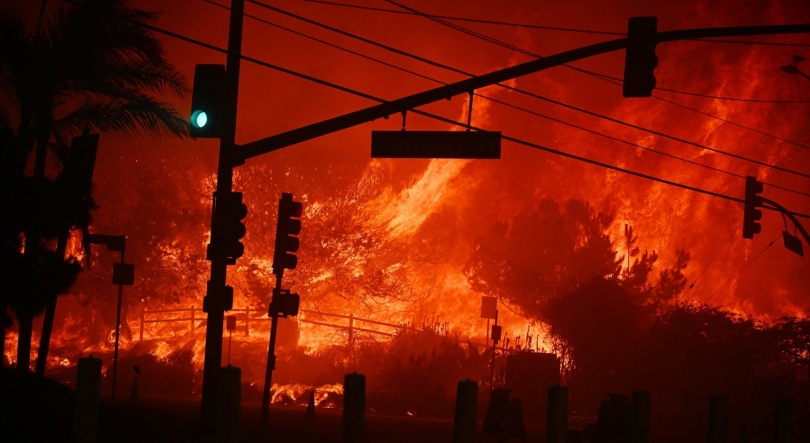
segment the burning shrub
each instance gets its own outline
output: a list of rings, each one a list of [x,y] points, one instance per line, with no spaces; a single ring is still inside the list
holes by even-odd
[[[130,392],[134,377],[138,377],[138,385],[140,393],[167,395],[190,395],[196,391],[198,382],[202,378],[192,363],[193,350],[189,348],[180,348],[161,356],[146,352],[142,346],[135,346],[127,355],[119,360],[119,371],[118,390],[122,393]],[[140,369],[140,374],[136,375],[133,370],[134,365]]]
[[[430,330],[416,330],[402,329],[387,346],[371,345],[361,346],[357,359],[358,370],[368,376],[368,406],[378,412],[427,416],[447,417],[452,416],[457,381],[469,378],[477,381],[483,372],[484,364],[476,352],[469,354],[459,343],[457,337],[447,335],[441,336]]]

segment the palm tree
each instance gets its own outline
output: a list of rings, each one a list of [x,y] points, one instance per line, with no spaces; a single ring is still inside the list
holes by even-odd
[[[93,204],[92,197],[73,198],[58,189],[47,191],[47,187],[60,188],[60,180],[50,181],[46,176],[46,166],[49,162],[57,173],[70,155],[69,140],[81,131],[91,129],[106,133],[187,136],[188,125],[171,104],[159,101],[153,95],[169,93],[184,96],[189,92],[186,80],[164,57],[161,42],[142,25],[156,18],[158,14],[145,12],[130,6],[126,0],[72,0],[55,9],[51,17],[32,32],[18,13],[0,10],[0,87],[5,105],[0,108],[0,152],[2,185],[5,192],[23,196],[25,205],[8,207],[19,214],[4,216],[2,227],[2,255],[12,257],[21,256],[17,263],[28,271],[16,274],[19,291],[10,291],[2,298],[13,309],[20,326],[18,349],[18,366],[28,371],[32,319],[50,305],[54,307],[57,294],[67,290],[75,278],[76,266],[55,266],[47,256],[55,254],[59,263],[64,262],[64,240],[69,229],[86,229]],[[44,196],[60,196],[46,223],[31,223],[30,212],[43,213],[43,206],[55,203]],[[43,247],[44,240],[61,237],[56,252]],[[43,288],[34,283],[45,274],[56,282]],[[25,177],[31,153],[35,153],[33,177]],[[41,339],[46,350],[49,336]],[[74,203],[64,205],[64,197]],[[25,190],[39,190],[26,195]]]

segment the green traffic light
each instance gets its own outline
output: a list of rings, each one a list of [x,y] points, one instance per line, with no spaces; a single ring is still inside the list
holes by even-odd
[[[205,111],[195,111],[192,115],[191,119],[191,123],[194,127],[198,128],[202,128],[206,125],[208,120],[207,115]]]

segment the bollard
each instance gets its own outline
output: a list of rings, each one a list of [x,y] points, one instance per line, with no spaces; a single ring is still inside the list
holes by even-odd
[[[134,402],[138,401],[139,397],[138,386],[138,376],[137,373],[134,377],[131,389],[129,400]]]
[[[474,443],[476,431],[477,398],[478,390],[478,383],[467,379],[466,381],[458,381],[453,433],[453,443]]]
[[[567,437],[568,388],[563,386],[558,385],[549,387],[548,392],[547,427],[547,443],[566,443]]]
[[[310,395],[306,412],[306,419],[315,419],[316,414],[315,405],[315,401],[314,394],[315,390],[313,389],[310,394]]]
[[[95,443],[97,436],[97,428],[99,404],[101,385],[101,360],[91,356],[79,359],[76,387],[76,396],[74,410],[73,443]]]
[[[791,400],[787,399],[777,400],[775,410],[774,443],[790,443],[791,439],[792,423],[792,405]]]
[[[718,395],[711,398],[708,435],[707,439],[708,443],[726,443],[727,422],[728,412],[728,400],[726,397]]]
[[[216,429],[216,437],[215,441],[218,443],[235,443],[239,442],[240,424],[241,390],[241,370],[236,367],[229,366],[220,368],[217,377]]]
[[[352,374],[347,374],[344,379],[344,397],[343,420],[343,443],[360,443],[364,435],[365,390],[365,376],[355,372]]]
[[[649,438],[651,411],[651,396],[649,392],[641,390],[633,393],[629,417],[629,443],[649,443]]]

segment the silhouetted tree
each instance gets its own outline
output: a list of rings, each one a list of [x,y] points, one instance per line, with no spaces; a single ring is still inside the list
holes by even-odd
[[[185,80],[164,58],[161,42],[139,24],[155,19],[157,15],[132,8],[125,0],[82,0],[76,5],[63,5],[57,8],[52,19],[33,32],[19,15],[6,11],[0,11],[0,83],[6,104],[0,111],[0,131],[5,133],[1,156],[3,188],[6,193],[14,193],[25,187],[23,179],[31,152],[36,151],[32,180],[46,181],[46,161],[49,150],[58,165],[68,157],[70,137],[87,128],[94,128],[102,132],[168,134],[182,136],[187,134],[187,124],[170,104],[158,101],[150,95],[169,91],[182,95],[188,92]],[[66,242],[66,230],[73,228],[86,229],[87,224],[76,225],[62,212],[46,220],[51,226],[44,230],[8,222],[3,227],[9,243],[4,254],[12,255],[22,250],[23,237],[26,241],[25,256],[32,258],[23,262],[36,267],[45,261],[44,256],[53,253],[53,245],[43,245],[51,239],[62,236],[61,243]],[[43,301],[31,293],[30,300],[11,300],[11,306],[28,307],[14,311],[20,325],[19,347],[30,346],[32,320],[58,293],[43,294]],[[28,369],[28,354],[20,347],[17,357],[22,371]],[[93,208],[92,198],[73,199],[86,212]],[[69,287],[76,275],[53,274],[67,278],[53,287]],[[42,275],[39,271],[31,270],[16,277]],[[33,287],[37,283],[21,281],[20,288]],[[56,256],[65,251],[57,246]],[[30,297],[22,292],[13,297]],[[42,203],[28,200],[29,205]]]
[[[576,366],[569,377],[568,383],[575,390],[578,403],[586,405],[597,405],[605,392],[631,392],[633,387],[630,372],[642,337],[637,311],[630,298],[616,282],[597,277],[580,285],[576,290],[554,299],[546,310],[545,318],[549,325],[549,331],[552,336],[562,338],[571,349],[571,357]]]
[[[535,211],[522,211],[509,223],[502,221],[494,223],[489,230],[477,239],[474,251],[463,270],[474,290],[495,296],[520,308],[528,318],[544,319],[544,311],[550,301],[577,288],[581,284],[596,277],[602,277],[619,283],[637,307],[646,307],[649,312],[654,312],[673,299],[683,288],[686,282],[682,272],[689,260],[689,253],[678,250],[676,262],[671,268],[661,270],[658,281],[654,284],[649,280],[659,255],[654,251],[646,251],[639,257],[638,238],[633,232],[632,226],[626,226],[624,243],[630,254],[619,258],[616,248],[607,231],[615,218],[611,215],[595,211],[586,201],[568,200],[563,211],[552,198],[543,198]]]
[[[587,201],[569,200],[562,211],[557,202],[550,198],[543,198],[534,211],[523,210],[511,222],[501,221],[494,223],[487,232],[477,239],[474,251],[463,270],[473,289],[488,295],[497,297],[520,308],[527,317],[538,319],[544,318],[544,311],[551,300],[576,288],[580,284],[593,278],[617,276],[620,272],[622,260],[617,255],[607,231],[613,220],[613,216],[605,213],[596,213]]]

